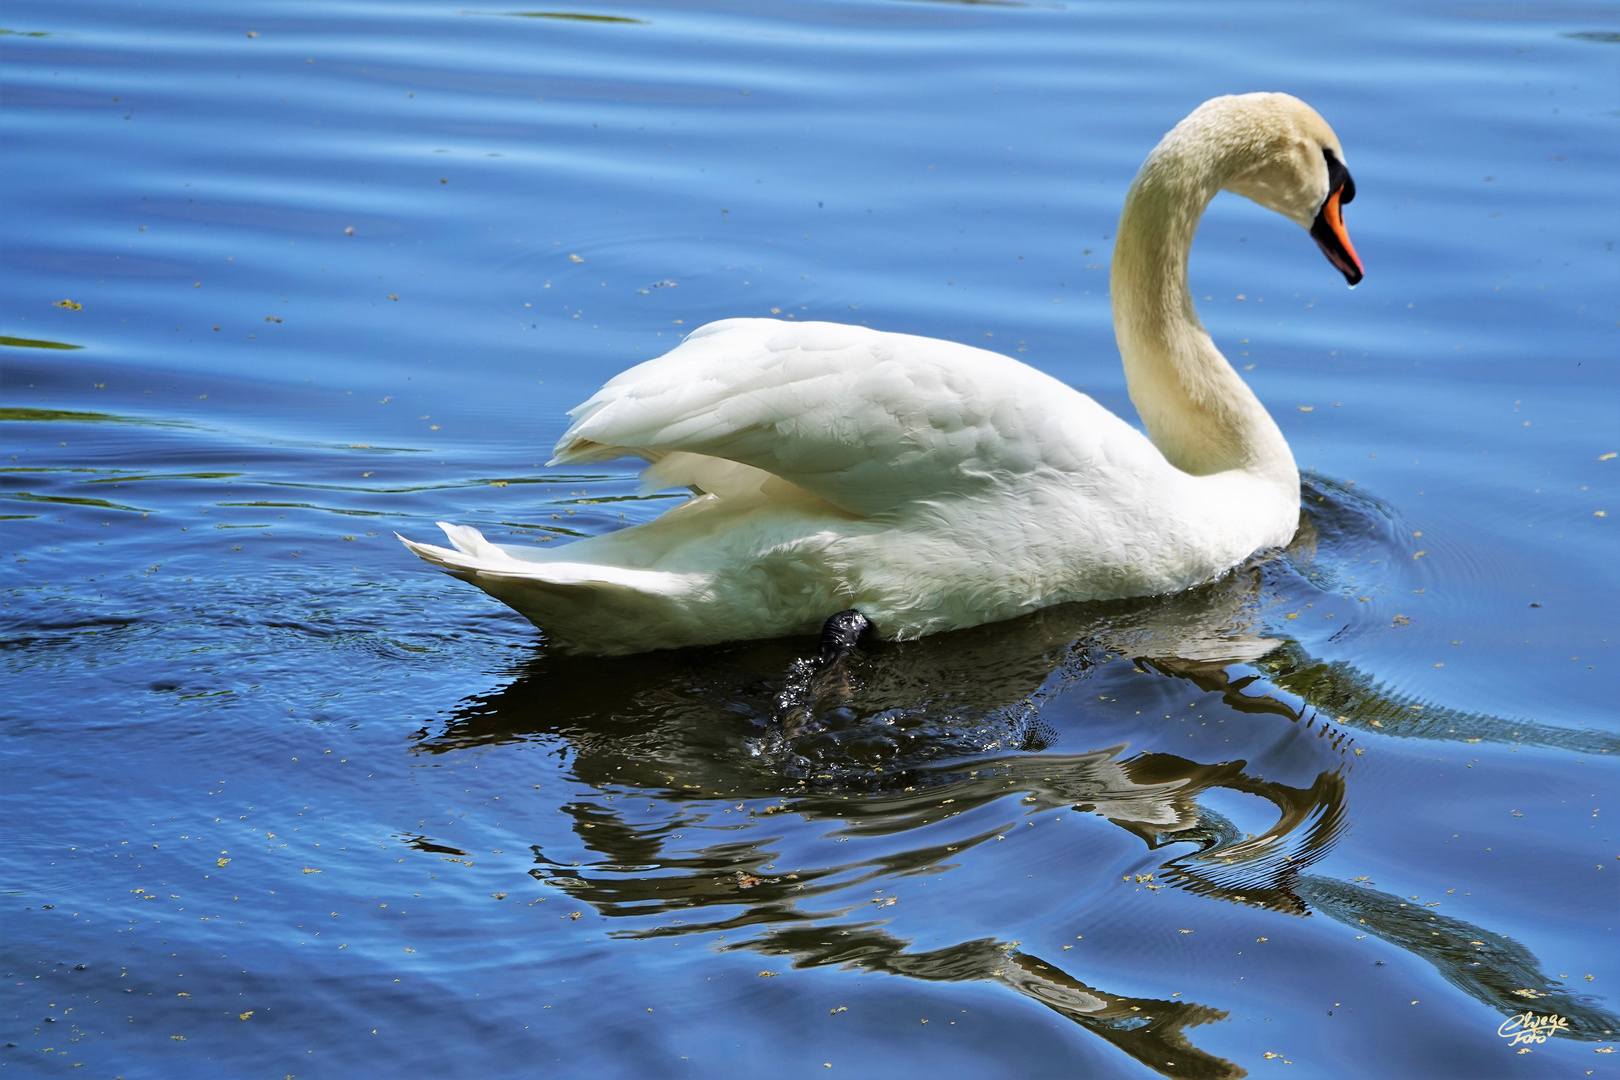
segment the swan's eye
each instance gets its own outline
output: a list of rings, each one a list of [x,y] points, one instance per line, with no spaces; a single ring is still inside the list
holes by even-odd
[[[1328,190],[1330,195],[1336,191],[1340,192],[1340,205],[1349,204],[1355,197],[1356,189],[1353,179],[1345,165],[1340,161],[1334,151],[1324,147],[1323,152],[1328,172]]]

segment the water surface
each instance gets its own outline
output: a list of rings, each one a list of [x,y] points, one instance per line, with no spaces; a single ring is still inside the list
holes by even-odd
[[[474,10],[434,3],[19,2],[0,36],[6,150],[0,319],[5,534],[3,1066],[23,1074],[188,1077],[788,1075],[1490,1077],[1613,1075],[1617,979],[1615,540],[1619,438],[1616,4],[685,2]],[[871,652],[792,739],[770,721],[808,640],[758,643],[599,662],[553,656],[526,621],[403,552],[392,533],[433,540],[436,519],[473,524],[497,541],[557,544],[655,517],[672,497],[638,497],[630,462],[571,473],[542,467],[567,411],[609,376],[716,317],[831,319],[979,344],[1037,365],[1132,419],[1108,319],[1109,243],[1127,182],[1160,134],[1207,96],[1262,88],[1299,94],[1335,125],[1359,188],[1347,219],[1369,277],[1352,293],[1295,227],[1231,195],[1214,202],[1191,259],[1202,318],[1284,428],[1306,473],[1295,544],[1183,597],[1071,608]],[[1497,1028],[1526,1010],[1568,1021],[1548,1042],[1515,1048]]]

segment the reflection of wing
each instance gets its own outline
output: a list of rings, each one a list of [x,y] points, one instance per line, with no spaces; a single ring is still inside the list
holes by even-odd
[[[557,444],[553,463],[590,462],[631,455],[656,461],[675,451],[726,459],[777,475],[853,514],[872,515],[913,500],[963,495],[1036,470],[1077,472],[1107,456],[1129,458],[1129,467],[1168,468],[1143,436],[1074,389],[1015,360],[964,345],[837,324],[736,318],[703,326],[672,352],[622,373],[574,411],[575,421]]]

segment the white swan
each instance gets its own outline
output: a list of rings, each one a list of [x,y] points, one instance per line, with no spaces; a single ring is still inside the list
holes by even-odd
[[[1297,527],[1299,491],[1295,462],[1281,431],[1215,346],[1196,315],[1185,277],[1189,247],[1206,204],[1222,189],[1242,194],[1306,227],[1352,285],[1362,276],[1339,209],[1355,195],[1339,141],[1314,109],[1286,94],[1259,93],[1208,100],[1168,133],[1148,157],[1129,190],[1116,237],[1111,284],[1115,330],[1133,401],[1152,441],[1074,389],[1015,360],[966,345],[839,324],[737,318],[704,325],[668,354],[625,371],[576,409],[551,463],[584,463],[636,455],[651,463],[642,475],[649,491],[687,485],[698,494],[652,522],[546,549],[497,545],[470,528],[441,523],[455,550],[400,539],[421,558],[473,583],[528,617],[563,651],[604,655],[811,632],[839,609],[857,608],[885,638],[902,639],[999,620],[1059,602],[1170,593],[1215,578],[1259,550],[1285,545]]]

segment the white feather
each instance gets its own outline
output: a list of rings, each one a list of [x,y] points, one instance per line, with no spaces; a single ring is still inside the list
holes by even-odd
[[[559,649],[604,654],[809,632],[838,609],[858,607],[887,638],[906,638],[1010,617],[1058,602],[1174,592],[1213,578],[1260,549],[1286,544],[1297,522],[1297,472],[1281,433],[1192,316],[1185,283],[1185,252],[1204,204],[1232,175],[1255,176],[1250,132],[1280,125],[1336,149],[1331,132],[1306,106],[1282,95],[1252,95],[1209,102],[1165,138],[1132,188],[1115,248],[1116,323],[1133,397],[1155,435],[1154,443],[1085,395],[1008,357],[955,343],[829,323],[734,318],[700,327],[672,352],[623,372],[575,410],[552,464],[642,457],[646,489],[692,488],[695,496],[651,523],[545,550],[492,544],[471,528],[443,524],[455,550],[405,541],[416,554],[480,586],[535,621]],[[1267,183],[1300,202],[1284,170]],[[1295,188],[1319,182],[1302,168]]]

